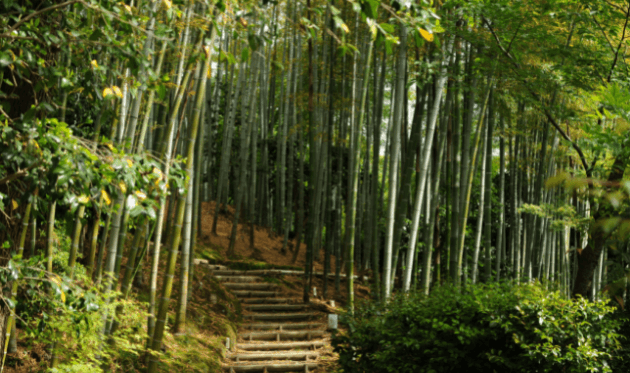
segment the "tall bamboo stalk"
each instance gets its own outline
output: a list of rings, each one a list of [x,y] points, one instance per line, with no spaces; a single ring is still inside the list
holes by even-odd
[[[181,203],[178,207],[176,216],[174,237],[168,259],[159,311],[156,320],[151,348],[154,352],[160,350],[166,325],[166,316],[168,311],[179,244],[181,239],[182,224],[184,219],[185,204]],[[194,150],[200,121],[201,111],[205,94],[206,84],[201,84],[200,89],[195,98],[194,114],[189,133],[189,141],[186,151],[186,171],[187,175],[191,175],[193,171],[193,165],[192,161],[194,154]],[[210,66],[210,60],[212,51],[212,47],[205,47],[206,58],[203,63],[202,76],[207,77]],[[157,370],[157,356],[151,355],[148,365],[148,373],[155,373]],[[210,39],[213,41],[216,34],[216,30],[213,26]],[[185,187],[188,188],[189,180],[185,180]]]

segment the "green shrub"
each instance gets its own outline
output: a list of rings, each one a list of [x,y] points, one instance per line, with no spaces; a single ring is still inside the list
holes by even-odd
[[[119,293],[114,291],[104,294],[94,287],[87,285],[91,282],[83,266],[77,262],[75,269],[75,278],[66,277],[68,252],[64,250],[68,241],[63,235],[53,261],[54,274],[45,270],[46,259],[36,256],[25,259],[20,256],[13,256],[6,267],[0,268],[0,285],[7,287],[10,281],[18,281],[18,295],[15,301],[8,301],[15,309],[18,316],[17,325],[22,331],[20,335],[22,343],[30,347],[35,344],[43,345],[50,353],[50,347],[54,345],[54,355],[58,358],[59,364],[52,372],[62,373],[81,372],[102,372],[101,365],[119,366],[123,371],[133,371],[124,367],[136,366],[140,364],[138,357],[145,352],[146,335],[144,328],[147,316],[146,306],[136,301],[119,299]],[[111,319],[120,305],[122,311],[116,316],[120,326],[113,335],[103,336],[104,322]]]
[[[348,327],[347,332],[337,333],[333,338],[333,346],[340,356],[340,363],[346,372],[412,372],[417,373],[466,372],[470,373],[481,372],[611,372],[608,362],[619,345],[617,330],[622,322],[610,315],[615,310],[603,301],[592,302],[582,299],[568,299],[557,292],[548,291],[538,285],[522,285],[511,287],[505,284],[472,286],[463,292],[447,287],[438,288],[429,298],[416,294],[398,296],[384,306],[371,303],[359,305],[353,316],[343,315],[342,320]]]
[[[613,316],[621,322],[621,326],[618,332],[623,336],[620,340],[621,344],[621,348],[615,351],[614,350],[611,366],[613,372],[630,372],[630,312],[627,310],[617,310]]]

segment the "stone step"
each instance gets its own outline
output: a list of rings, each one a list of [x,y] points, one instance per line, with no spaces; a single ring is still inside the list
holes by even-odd
[[[299,320],[314,319],[320,315],[316,313],[304,313],[260,313],[247,315],[243,315],[245,319],[265,321],[270,320]]]
[[[263,281],[263,277],[255,276],[214,276],[214,278],[215,278],[221,282],[238,283],[248,283],[260,281]]]
[[[315,338],[320,338],[324,336],[324,330],[313,330],[311,331],[299,331],[255,332],[242,333],[238,336],[244,340],[255,341],[272,341],[303,340],[309,341]]]
[[[194,265],[202,266],[206,269],[212,271],[230,270],[227,266],[214,264],[209,264],[209,262],[207,259],[195,258],[193,261]]]
[[[303,342],[286,342],[264,343],[238,343],[236,347],[240,350],[251,351],[277,351],[282,350],[286,351],[295,350],[314,350],[325,346],[325,342],[321,341],[305,341]]]
[[[230,373],[253,372],[298,372],[307,373],[317,369],[318,365],[317,363],[284,363],[282,364],[266,364],[248,365],[244,365],[224,366],[223,370]]]
[[[317,352],[309,351],[307,352],[294,352],[280,353],[276,352],[258,353],[243,353],[235,354],[228,357],[235,362],[248,361],[289,360],[297,361],[315,359],[320,355]]]
[[[247,305],[243,305],[243,308],[252,311],[296,311],[303,310],[309,308],[309,305],[305,304],[249,304]]]
[[[281,331],[286,330],[308,330],[306,329],[315,330],[322,329],[326,328],[327,324],[323,323],[319,323],[315,322],[316,323],[256,323],[242,324],[241,327],[247,330],[277,330]]]
[[[231,293],[233,294],[238,298],[250,298],[271,297],[275,297],[280,294],[278,293],[280,292],[274,291],[262,291],[258,290],[254,291],[246,290],[232,290]]]
[[[242,283],[226,282],[222,284],[226,288],[232,290],[273,290],[278,288],[278,285],[271,283]]]
[[[280,304],[278,303],[287,304],[294,304],[303,303],[303,300],[300,298],[249,298],[241,300],[241,303],[246,304]]]
[[[211,271],[211,274],[215,276],[263,276],[267,275],[271,276],[275,275],[300,276],[304,276],[304,271],[300,270],[282,270],[276,269],[254,270],[240,270],[223,269]],[[366,276],[358,276],[354,275],[353,278],[357,280],[363,281],[367,281],[369,278]],[[323,277],[323,272],[313,272],[312,275],[314,276]],[[335,273],[329,273],[327,278],[335,278]],[[347,277],[344,273],[339,276],[344,279]]]

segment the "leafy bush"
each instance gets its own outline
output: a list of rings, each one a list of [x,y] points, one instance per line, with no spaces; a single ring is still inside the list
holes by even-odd
[[[9,261],[6,267],[0,268],[0,285],[6,289],[11,281],[19,281],[17,302],[6,297],[7,304],[15,309],[18,316],[17,325],[22,331],[23,343],[38,344],[51,353],[50,347],[54,346],[53,354],[58,360],[58,364],[51,372],[63,373],[80,372],[101,372],[102,365],[116,365],[124,371],[132,371],[126,368],[140,366],[139,356],[145,351],[146,334],[144,330],[147,315],[145,310],[146,306],[134,300],[119,299],[119,293],[113,291],[103,295],[98,288],[89,285],[90,281],[83,266],[77,262],[74,278],[67,278],[69,238],[61,234],[55,234],[59,241],[54,250],[53,269],[56,274],[45,271],[46,259],[38,256],[26,258],[16,255]],[[120,326],[115,333],[107,336],[108,340],[103,339],[104,322],[112,319],[118,307],[122,307],[122,311],[115,317]]]
[[[621,344],[621,348],[615,351],[614,350],[611,366],[613,372],[626,372],[630,371],[630,312],[627,310],[619,310],[613,315],[621,322],[621,326],[618,332],[624,337],[620,339]]]
[[[609,315],[615,310],[603,301],[591,302],[584,299],[568,299],[559,293],[546,290],[541,285],[522,285],[511,287],[505,284],[472,286],[461,293],[455,289],[447,287],[439,288],[428,298],[418,294],[397,296],[386,305],[364,304],[358,307],[354,315],[343,315],[342,320],[348,327],[348,331],[336,334],[333,338],[333,346],[340,356],[340,363],[346,372],[424,372],[429,373],[454,372],[610,372],[609,362],[612,353],[620,347],[618,330],[622,321]]]

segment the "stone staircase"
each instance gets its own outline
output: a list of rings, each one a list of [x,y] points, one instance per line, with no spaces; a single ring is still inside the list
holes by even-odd
[[[265,276],[277,275],[280,271],[268,270],[258,270],[240,271],[216,267],[211,270],[211,274],[236,296],[242,304],[244,322],[239,329],[237,342],[230,346],[223,371],[231,373],[248,372],[315,372],[321,365],[322,352],[330,348],[330,336],[326,329],[327,325],[327,314],[314,309],[308,304],[304,304],[299,297],[287,293],[287,289],[277,283],[265,282]]]

